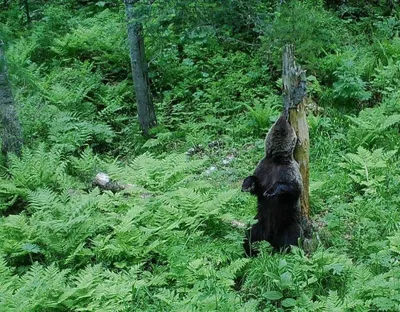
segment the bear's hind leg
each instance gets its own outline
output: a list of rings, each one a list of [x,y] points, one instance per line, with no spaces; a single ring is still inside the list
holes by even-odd
[[[271,245],[273,245],[275,249],[282,250],[287,249],[285,248],[290,248],[290,246],[298,246],[298,241],[301,236],[301,229],[299,224],[293,224],[287,228],[277,236],[272,238],[271,241]]]

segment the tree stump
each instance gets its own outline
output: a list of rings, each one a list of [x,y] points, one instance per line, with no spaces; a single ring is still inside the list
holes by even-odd
[[[301,212],[308,222],[309,219],[309,212],[310,208],[309,203],[309,133],[305,110],[306,96],[306,78],[305,71],[295,64],[294,57],[294,48],[291,44],[284,47],[283,58],[283,99],[285,114],[296,133],[298,140],[294,153],[294,157],[299,164],[303,183],[303,191],[301,197]]]

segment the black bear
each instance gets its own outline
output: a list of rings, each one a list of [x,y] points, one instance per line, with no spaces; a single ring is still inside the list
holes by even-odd
[[[257,207],[258,211],[256,217],[258,220],[246,234],[244,242],[244,248],[247,256],[255,255],[255,251],[250,247],[253,242],[264,240],[268,241],[277,251],[293,245],[298,245],[298,240],[302,235],[300,203],[300,198],[302,191],[302,180],[298,164],[293,157],[293,152],[297,142],[297,137],[293,128],[287,120],[283,113],[271,128],[266,137],[265,144],[265,156],[258,164],[253,174],[244,180],[242,186],[242,191],[250,193],[257,196]]]

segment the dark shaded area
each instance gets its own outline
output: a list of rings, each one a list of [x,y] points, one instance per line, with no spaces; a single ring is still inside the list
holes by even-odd
[[[15,215],[19,214],[27,208],[28,202],[23,199],[19,197],[9,206],[9,207],[4,210],[0,212],[0,215],[6,217],[10,215]]]
[[[22,147],[22,135],[19,121],[17,114],[10,84],[8,80],[6,64],[4,44],[0,40],[0,109],[2,128],[3,126],[2,135],[2,150],[3,154],[13,153],[20,156]]]

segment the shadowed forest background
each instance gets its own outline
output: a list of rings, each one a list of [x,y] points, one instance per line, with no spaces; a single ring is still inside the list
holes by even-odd
[[[23,145],[20,155],[3,151],[0,162],[0,311],[400,311],[400,36],[400,9],[398,1],[360,1],[162,0],[135,2],[137,21],[142,25],[151,95],[158,123],[144,136],[139,125],[129,52],[125,6],[123,1],[59,0],[4,0],[0,5],[0,39],[4,42],[5,62],[21,131]],[[235,226],[239,221],[250,225],[256,212],[256,198],[239,191],[243,178],[249,175],[263,155],[265,134],[282,110],[282,48],[287,43],[294,44],[297,63],[306,70],[308,96],[307,109],[310,134],[310,216],[320,240],[318,248],[311,255],[296,247],[288,254],[273,253],[267,243],[261,244],[261,255],[245,259],[242,246],[245,229]],[[92,182],[99,172],[107,173],[119,187],[119,192],[103,191]],[[0,111],[4,127],[6,111],[2,97]]]

